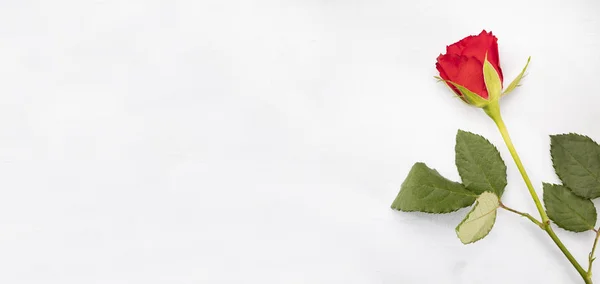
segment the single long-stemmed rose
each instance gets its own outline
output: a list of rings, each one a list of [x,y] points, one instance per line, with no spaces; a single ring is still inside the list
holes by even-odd
[[[444,82],[462,100],[468,104],[482,109],[495,123],[520,173],[540,215],[541,221],[528,214],[517,211],[504,205],[500,199],[506,185],[506,167],[495,147],[481,136],[462,131],[457,134],[456,164],[463,183],[458,183],[448,180],[422,163],[414,164],[391,208],[403,211],[419,211],[431,213],[447,213],[475,203],[474,207],[456,229],[458,237],[465,244],[480,240],[490,231],[495,221],[497,208],[502,208],[527,218],[546,232],[581,276],[585,283],[591,283],[593,257],[600,234],[600,229],[595,229],[596,211],[589,198],[600,197],[600,146],[587,137],[575,135],[562,135],[552,136],[552,151],[554,166],[564,185],[556,185],[544,184],[544,200],[548,213],[544,208],[513,144],[501,115],[499,102],[501,97],[513,91],[519,84],[527,68],[529,61],[518,76],[503,91],[503,74],[500,65],[497,38],[491,33],[484,30],[479,35],[467,37],[447,47],[445,54],[441,54],[437,59],[436,67],[440,75],[439,80]],[[559,227],[576,232],[593,230],[597,233],[589,256],[589,263],[587,271],[582,267],[554,232],[549,220],[554,221]],[[579,149],[585,146],[594,154],[589,154],[584,151],[566,154],[569,147]],[[588,162],[581,164],[581,157],[592,155]],[[586,171],[590,174],[589,180],[580,173]],[[582,165],[572,167],[573,162]],[[571,218],[577,221],[564,221]]]
[[[502,94],[503,76],[500,66],[497,39],[492,33],[484,30],[478,36],[469,36],[447,47],[447,52],[438,56],[436,66],[441,78],[451,87],[453,91],[467,103],[483,109],[496,124],[509,151],[525,183],[541,217],[541,222],[535,221],[552,239],[583,278],[590,281],[587,273],[576,260],[554,232],[550,225],[550,221],[515,148],[510,137],[500,112],[499,100]],[[527,67],[528,63],[521,73],[505,92],[505,94],[513,90],[519,83]]]

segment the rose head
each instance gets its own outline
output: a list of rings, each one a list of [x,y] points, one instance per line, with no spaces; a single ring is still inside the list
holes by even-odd
[[[451,45],[447,46],[446,50],[446,54],[440,54],[437,59],[436,66],[442,80],[464,101],[472,105],[479,107],[484,107],[490,103],[497,101],[502,94],[503,76],[502,70],[500,66],[497,39],[492,33],[484,30],[479,35],[473,36],[469,36]],[[506,94],[514,89],[518,84],[524,73],[525,69],[523,71],[503,93]]]
[[[487,59],[497,72],[502,82],[502,72],[499,63],[499,57],[498,50],[497,39],[490,31],[489,33],[484,30],[478,36],[469,36],[451,45],[447,46],[446,50],[446,54],[441,54],[437,59],[436,67],[439,72],[442,79],[449,81],[462,86],[473,92],[482,98],[487,99],[489,95],[484,81],[483,72],[483,65],[487,55]],[[463,97],[463,95],[455,86],[449,85],[457,95]]]

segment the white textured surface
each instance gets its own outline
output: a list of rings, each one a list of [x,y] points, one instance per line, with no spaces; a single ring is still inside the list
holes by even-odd
[[[504,203],[533,214],[535,209],[496,129],[481,111],[466,107],[433,79],[435,58],[447,44],[489,28],[499,37],[501,62],[507,82],[517,75],[531,54],[532,62],[523,86],[501,102],[505,119],[535,185],[541,191],[541,181],[556,182],[549,159],[549,133],[578,132],[600,140],[600,90],[600,2],[593,0],[560,1],[482,0],[440,1],[355,0],[221,1],[0,1],[0,283],[107,283],[261,283],[400,283],[404,284],[475,283],[579,283],[578,276],[547,236],[527,221],[500,211],[494,228],[484,240],[467,246],[461,244],[453,230],[468,210],[441,216],[395,212],[388,209],[413,162],[423,161],[447,177],[459,180],[454,164],[454,136],[458,128],[482,134],[498,145],[508,166],[509,180]],[[561,237],[581,262],[585,262],[593,240],[591,232],[577,235],[558,230]]]

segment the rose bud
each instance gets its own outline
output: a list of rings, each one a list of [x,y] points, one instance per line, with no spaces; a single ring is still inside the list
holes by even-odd
[[[491,32],[487,33],[484,29],[479,35],[473,36],[469,36],[451,45],[446,47],[446,54],[440,54],[437,59],[436,67],[440,74],[440,80],[444,81],[462,100],[471,105],[482,108],[487,106],[493,102],[497,102],[501,96],[510,92],[517,86],[527,67],[527,64],[522,72],[509,86],[502,94],[503,76],[502,70],[500,66],[497,39]]]

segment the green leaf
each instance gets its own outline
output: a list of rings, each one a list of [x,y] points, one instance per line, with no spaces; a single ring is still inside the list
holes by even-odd
[[[467,244],[475,242],[485,237],[491,230],[495,222],[497,209],[499,206],[499,200],[496,194],[489,192],[484,192],[478,197],[475,205],[465,218],[456,228],[457,235],[463,244]]]
[[[484,60],[483,69],[484,80],[489,96],[489,100],[496,101],[500,98],[502,89],[502,82],[496,70],[487,59],[487,53]]]
[[[404,182],[402,183],[400,191],[391,206],[394,209],[402,211],[417,211],[431,213],[448,213],[470,205],[475,201],[477,195],[467,190],[459,183],[450,181],[442,176],[435,170],[429,168],[423,163],[416,163],[412,168]]]
[[[590,138],[586,136],[575,134],[563,134],[561,135],[555,135],[551,136],[551,154],[554,168],[557,174],[562,181],[564,185],[571,189],[577,195],[586,198],[593,198],[600,197],[600,146]]]
[[[546,183],[542,184],[544,189],[543,198],[547,213],[550,219],[556,223],[560,227],[566,230],[577,232],[581,232],[594,229],[597,219],[597,215],[595,207],[591,200],[580,197],[571,192],[567,187],[560,185],[556,185]]]
[[[455,161],[463,183],[467,189],[478,194],[488,191],[492,192],[501,197],[507,184],[507,176],[506,172],[507,168],[498,151],[495,146],[482,136],[465,131],[459,130],[456,136],[456,143],[455,150],[456,154]]]
[[[517,87],[518,87],[521,80],[523,78],[531,58],[532,57],[529,57],[525,66],[522,70],[521,72],[511,83],[505,90],[502,95],[502,96],[506,95],[511,92]]]

